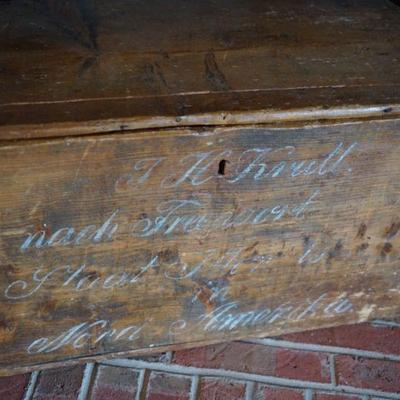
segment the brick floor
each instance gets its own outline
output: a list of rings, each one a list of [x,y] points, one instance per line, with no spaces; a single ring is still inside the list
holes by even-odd
[[[106,361],[99,363],[37,372],[32,374],[0,378],[0,400],[189,400],[377,400],[400,399],[400,326],[399,322],[375,321],[374,323],[346,326],[287,335],[277,338],[255,339],[221,344],[145,357]]]

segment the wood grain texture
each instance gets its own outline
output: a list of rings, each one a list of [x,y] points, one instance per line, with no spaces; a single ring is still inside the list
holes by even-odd
[[[400,34],[400,9],[391,2],[378,0],[346,1],[323,0],[318,2],[281,0],[266,1],[252,0],[185,1],[125,1],[82,0],[60,1],[50,0],[30,1],[1,1],[0,9],[0,139],[48,137],[171,126],[248,124],[271,122],[276,116],[273,112],[283,112],[283,117],[293,110],[303,110],[290,118],[304,118],[304,113],[313,118],[342,118],[351,113],[358,117],[370,114],[376,117],[399,112],[400,73],[399,62]]]
[[[400,241],[400,195],[399,176],[400,120],[286,127],[265,126],[199,129],[181,129],[11,143],[0,146],[0,186],[5,189],[0,193],[1,337],[0,365],[2,374],[26,367],[140,349],[153,349],[224,340],[252,335],[257,336],[392,316],[400,311],[399,245]]]
[[[186,347],[248,336],[261,336],[400,315],[399,237],[400,225],[400,67],[400,9],[389,1],[268,1],[252,0],[182,1],[25,0],[0,2],[0,343],[0,374],[106,357]]]

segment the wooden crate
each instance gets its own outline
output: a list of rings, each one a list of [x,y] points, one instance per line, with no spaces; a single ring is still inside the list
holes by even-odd
[[[0,374],[5,374],[97,358],[153,352],[251,336],[263,336],[400,315],[400,8],[386,0],[353,1],[223,0],[211,1],[44,1],[0,2],[0,290]]]

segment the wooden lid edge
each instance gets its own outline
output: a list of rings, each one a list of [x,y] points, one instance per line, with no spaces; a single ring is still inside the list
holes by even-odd
[[[14,140],[56,138],[71,136],[82,136],[94,134],[100,134],[151,129],[204,126],[225,126],[271,124],[281,124],[297,122],[328,121],[344,122],[344,120],[396,118],[400,116],[400,104],[386,104],[382,105],[335,107],[326,108],[322,107],[312,108],[305,108],[290,110],[260,110],[232,112],[211,112],[178,116],[142,116],[127,118],[107,119],[76,122],[61,122],[42,124],[0,125],[0,140]]]

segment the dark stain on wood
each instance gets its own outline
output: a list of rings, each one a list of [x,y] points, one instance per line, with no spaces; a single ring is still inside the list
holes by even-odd
[[[386,229],[385,234],[386,239],[389,240],[396,236],[400,229],[400,222],[394,222]]]
[[[363,239],[367,231],[367,225],[365,223],[361,223],[358,229],[357,233],[356,238],[361,239]]]
[[[381,253],[380,253],[382,258],[386,257],[391,251],[392,251],[393,247],[392,243],[388,242],[386,242],[382,245],[381,249]]]
[[[93,8],[89,6],[89,1],[83,0],[57,1],[58,0],[41,0],[37,3],[41,3],[48,13],[50,17],[50,22],[62,32],[75,40],[85,48],[92,51],[98,52],[97,33],[97,29],[96,20]]]
[[[143,68],[143,80],[149,87],[158,89],[161,91],[164,89],[168,89],[168,85],[165,78],[161,68],[158,62],[152,63],[146,63]]]
[[[213,52],[208,52],[205,56],[204,62],[205,68],[205,76],[207,80],[213,89],[217,91],[229,91],[229,85],[223,73],[219,68]]]
[[[82,63],[79,67],[78,73],[78,77],[82,78],[83,77],[87,74],[85,73],[89,73],[92,68],[96,65],[98,61],[98,57],[96,56],[90,56],[86,58],[85,58]]]
[[[360,254],[364,252],[369,248],[369,244],[367,243],[363,243],[358,246],[357,247],[357,251],[356,249],[357,254]]]
[[[338,240],[335,245],[333,249],[328,252],[327,259],[326,261],[328,265],[330,265],[333,259],[338,258],[341,254],[341,252],[343,248],[343,244],[342,240]]]

